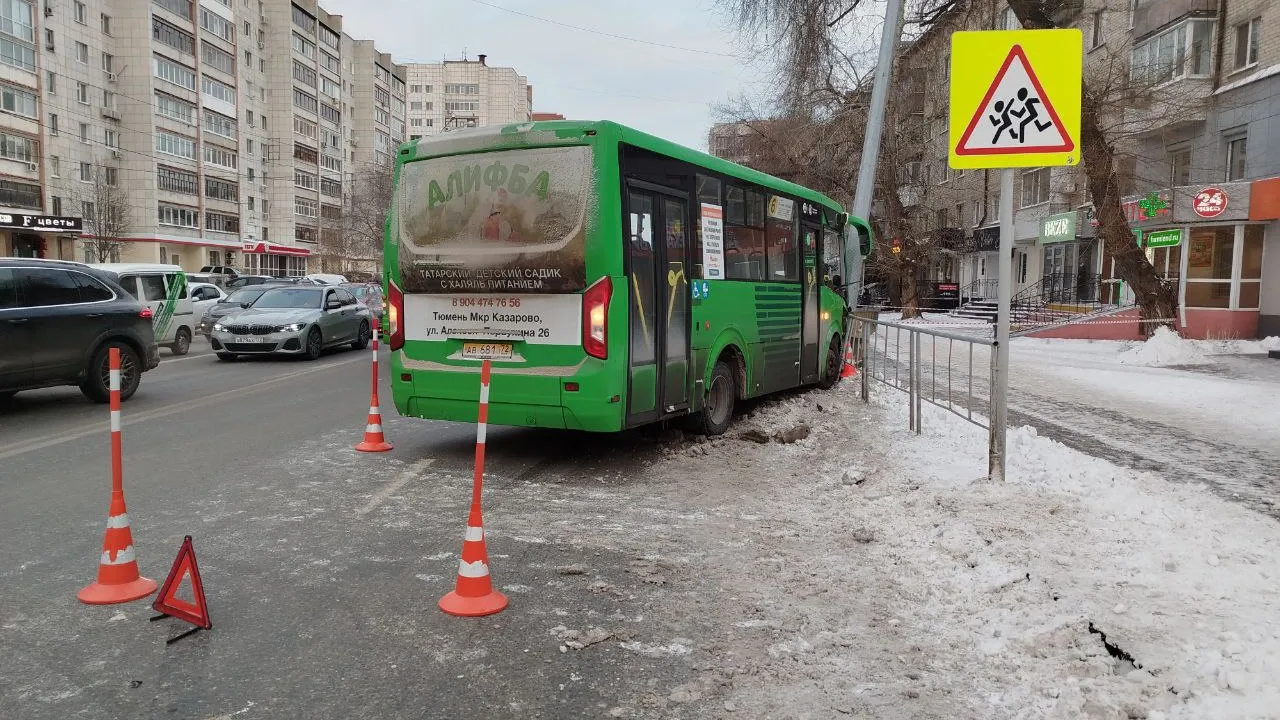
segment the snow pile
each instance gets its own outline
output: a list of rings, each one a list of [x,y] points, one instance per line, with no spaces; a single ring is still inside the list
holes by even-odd
[[[1148,340],[1134,348],[1120,354],[1117,359],[1121,364],[1147,366],[1194,365],[1211,363],[1194,341],[1186,341],[1174,331],[1166,327],[1159,327]]]
[[[1215,341],[1211,340],[1195,341],[1208,354],[1230,355],[1263,354],[1280,349],[1280,336],[1271,336],[1258,340],[1227,340]]]

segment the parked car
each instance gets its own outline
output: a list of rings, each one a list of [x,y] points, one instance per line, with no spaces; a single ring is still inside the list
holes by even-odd
[[[167,264],[128,263],[91,264],[96,269],[109,274],[128,292],[151,309],[153,316],[153,326],[156,342],[163,347],[168,347],[174,355],[185,355],[189,350],[195,327],[193,306],[188,292],[186,275],[180,266]]]
[[[206,273],[220,278],[214,284],[225,285],[240,276],[240,273],[235,269],[229,266],[206,265],[200,269],[200,273],[204,274]]]
[[[270,288],[286,286],[282,283],[273,282],[242,287],[234,290],[207,309],[197,326],[197,331],[209,339],[214,325],[220,320],[249,308],[264,293]]]
[[[191,298],[193,309],[193,323],[198,333],[204,314],[215,304],[222,299],[227,297],[227,293],[214,283],[192,282],[189,287],[189,294]]]
[[[278,278],[266,275],[241,275],[227,283],[227,288],[232,289],[239,288],[244,286],[261,284],[278,280]]]
[[[22,390],[64,385],[77,385],[85,396],[96,402],[109,401],[109,349],[118,348],[121,354],[121,399],[129,399],[139,386],[142,373],[160,364],[152,323],[152,310],[133,297],[108,274],[74,262],[0,257],[0,402]]]
[[[347,289],[370,310],[372,316],[379,319],[379,328],[384,331],[387,327],[385,320],[385,306],[381,286],[373,283],[362,283],[341,286]]]
[[[346,284],[348,281],[346,277],[340,274],[320,273],[311,273],[303,276],[303,279],[314,281],[319,284],[334,285]]]
[[[348,344],[357,350],[368,346],[372,332],[372,317],[368,309],[344,288],[298,286],[269,288],[247,309],[218,321],[213,326],[210,341],[220,360],[232,360],[241,354],[303,354],[309,359],[318,358],[325,348]]]

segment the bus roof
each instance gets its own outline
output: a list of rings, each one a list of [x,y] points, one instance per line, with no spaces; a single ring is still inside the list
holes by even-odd
[[[465,129],[420,139],[401,146],[398,157],[402,161],[515,147],[541,146],[583,143],[588,135],[612,137],[618,141],[685,161],[718,173],[778,190],[827,207],[838,212],[846,212],[839,203],[825,195],[805,187],[718,157],[674,143],[612,121],[553,120],[501,125],[491,125]]]

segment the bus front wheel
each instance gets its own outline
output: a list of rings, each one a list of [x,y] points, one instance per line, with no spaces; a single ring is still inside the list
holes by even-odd
[[[725,432],[732,421],[736,392],[736,385],[731,367],[723,360],[718,360],[712,371],[704,399],[700,425],[703,432],[709,436],[718,436]]]

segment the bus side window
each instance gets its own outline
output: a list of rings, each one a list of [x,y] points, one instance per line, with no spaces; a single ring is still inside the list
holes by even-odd
[[[720,196],[721,188],[721,181],[717,178],[699,174],[696,177],[698,205],[696,209],[699,220],[695,225],[695,233],[693,253],[694,265],[694,273],[690,279],[699,278],[704,278],[703,253],[703,235],[701,219],[701,204],[707,204],[722,208]]]

